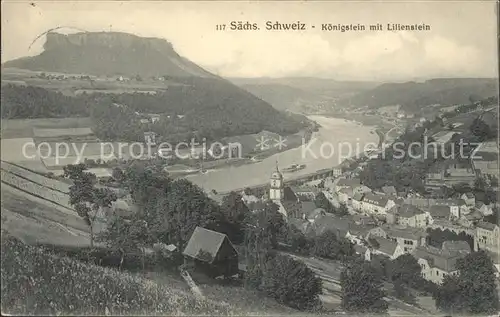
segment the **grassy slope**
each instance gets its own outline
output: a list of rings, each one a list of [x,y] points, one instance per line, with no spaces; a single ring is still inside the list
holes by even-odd
[[[20,191],[2,185],[2,229],[7,231],[11,235],[30,244],[37,244],[85,247],[89,245],[89,240],[86,227],[76,215],[72,217],[54,208],[54,205]],[[217,302],[230,302],[232,314],[241,315],[270,315],[298,313],[296,311],[279,304],[275,301],[255,292],[247,290],[240,286],[224,286],[212,282],[199,285],[207,299]],[[185,282],[173,272],[169,274],[154,272],[148,272],[149,280],[153,280],[163,287],[176,293],[189,291]],[[4,269],[15,275],[17,280],[26,279],[34,272],[19,271],[15,272],[7,266],[17,265],[2,261]],[[17,302],[16,313],[33,313],[33,307],[23,306],[28,304],[31,297],[24,303]],[[109,277],[113,279],[119,279],[127,275],[108,269]],[[99,280],[94,273],[90,274],[85,268],[86,279],[94,282]],[[79,275],[74,277],[67,278],[69,283],[78,289],[73,281],[83,277]],[[6,307],[2,306],[2,312],[13,313],[12,306]],[[47,255],[42,255],[50,261],[77,262],[69,259],[49,260]],[[107,292],[115,288],[115,284],[105,285]],[[5,298],[18,297],[10,291]],[[7,250],[2,244],[2,259]],[[218,314],[209,310],[203,310],[199,313],[209,313]],[[181,310],[178,312],[189,313],[197,313],[192,311]],[[75,293],[69,288],[65,288],[68,294]],[[4,271],[2,271],[2,284],[4,284]],[[81,308],[88,315],[91,311]],[[94,270],[106,270],[96,266]],[[58,278],[55,270],[54,278]],[[37,271],[36,274],[41,274],[42,271]],[[37,288],[32,289],[37,294]],[[74,315],[79,312],[71,311]],[[31,261],[24,261],[31,265]],[[19,258],[17,262],[23,262]],[[79,264],[85,267],[89,265]],[[143,313],[155,313],[149,311]],[[129,315],[133,312],[125,312]],[[45,310],[38,313],[46,312]],[[44,290],[45,286],[41,286]]]
[[[201,314],[225,315],[230,312],[229,308],[211,301],[198,301],[190,294],[185,291],[158,284],[150,280],[133,275],[82,263],[68,258],[63,258],[43,253],[40,249],[26,245],[11,237],[7,237],[2,233],[2,267],[1,271],[2,289],[2,312],[13,314],[91,314],[102,315],[109,311],[112,315],[123,314],[147,314],[158,315]]]

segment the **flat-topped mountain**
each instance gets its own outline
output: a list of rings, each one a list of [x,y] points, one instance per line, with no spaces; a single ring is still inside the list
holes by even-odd
[[[65,35],[58,33],[51,32],[46,34],[46,41],[44,45],[44,50],[40,55],[32,57],[26,57],[6,62],[3,66],[47,72],[79,73],[95,75],[130,75],[188,77],[192,76],[201,77],[217,77],[192,62],[176,53],[171,43],[164,39],[140,37],[132,34],[116,32],[85,32]]]

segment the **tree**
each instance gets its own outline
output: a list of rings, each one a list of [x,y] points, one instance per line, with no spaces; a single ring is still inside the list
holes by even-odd
[[[334,212],[337,216],[341,216],[341,217],[346,215],[350,212],[348,212],[348,208],[346,204],[341,202],[339,208],[334,208]]]
[[[470,127],[470,132],[471,130],[472,134],[478,137],[480,141],[484,141],[495,136],[496,132],[492,130],[488,124],[480,118],[475,118]]]
[[[72,180],[73,184],[70,188],[70,198],[69,202],[75,209],[79,216],[85,220],[90,230],[90,244],[93,248],[94,236],[94,227],[99,211],[111,207],[112,203],[117,200],[116,194],[107,188],[95,188],[96,179],[95,174],[85,172],[86,168],[85,164],[79,164],[77,165],[68,165],[64,167],[64,176]]]
[[[282,235],[286,229],[285,223],[282,216],[278,211],[278,205],[268,201],[263,211],[255,214],[250,214],[247,220],[245,231],[245,255],[247,270],[245,274],[245,286],[258,289],[260,287],[262,275],[265,270],[265,265],[275,254],[274,250],[277,246],[277,242],[278,236]]]
[[[434,297],[437,307],[444,311],[457,313],[476,314],[490,314],[498,311],[499,306],[499,302],[495,279],[493,262],[486,252],[481,250],[481,251],[470,253],[464,258],[457,261],[458,276],[447,276]]]
[[[317,184],[318,188],[322,189],[325,188],[325,181],[323,178],[318,185]]]
[[[109,220],[105,230],[100,233],[97,237],[98,241],[105,243],[109,247],[119,252],[120,256],[120,263],[119,267],[120,271],[124,260],[124,256],[128,253],[138,251],[142,251],[142,265],[144,270],[145,248],[149,241],[147,227],[144,221],[132,217],[132,219],[126,219],[119,215],[114,215]]]
[[[265,292],[268,296],[274,298],[279,302],[300,310],[310,310],[316,308],[319,303],[319,299],[318,295],[322,293],[322,283],[320,278],[316,276],[314,272],[303,263],[286,255],[278,255],[266,263],[261,282],[261,290]]]
[[[229,239],[234,243],[240,244],[244,239],[244,222],[250,212],[248,208],[242,199],[241,195],[235,192],[232,192],[228,195],[223,197],[221,205],[221,209],[224,219],[222,220],[221,227],[219,231],[228,235]]]
[[[354,254],[354,250],[352,244],[347,239],[343,238],[338,238],[336,234],[333,231],[329,230],[323,233],[314,239],[314,243],[312,252],[315,256],[332,259],[342,259],[346,257]]]
[[[401,291],[405,292],[405,287],[415,287],[420,284],[421,276],[421,268],[416,259],[416,258],[409,254],[404,254],[391,261],[390,279],[394,284],[399,286]]]
[[[125,175],[122,169],[118,167],[114,167],[112,171],[112,176],[116,181],[121,182],[124,180]]]
[[[179,179],[172,182],[166,194],[160,191],[161,196],[157,199],[153,223],[149,226],[159,240],[166,243],[172,243],[177,246],[179,252],[181,252],[197,226],[206,227],[218,222],[223,218],[218,205],[212,200],[208,198],[202,189],[185,179]]]
[[[474,181],[474,190],[476,191],[480,191],[484,192],[488,186],[488,185],[485,179],[481,177],[477,177]]]
[[[341,280],[342,296],[341,304],[344,309],[349,312],[368,313],[383,313],[387,311],[388,306],[387,302],[382,299],[386,295],[382,289],[382,281],[381,276],[377,275],[373,268],[369,264],[361,260],[356,260],[348,264],[341,274]]]
[[[293,225],[288,225],[284,239],[286,244],[290,245],[291,251],[302,254],[309,254],[311,247],[313,242],[306,237],[300,230]]]
[[[326,212],[331,213],[333,212],[334,208],[332,204],[326,197],[323,192],[321,192],[316,195],[315,201],[314,201],[317,208],[323,208]]]
[[[394,285],[394,289],[393,289],[395,297],[400,299],[406,302],[411,304],[415,304],[416,302],[416,298],[408,286],[408,285],[398,280],[397,280],[393,283]]]
[[[472,251],[474,248],[474,241],[473,237],[469,235],[464,232],[461,232],[458,234],[448,229],[442,230],[439,228],[433,229],[428,227],[427,232],[427,243],[432,246],[439,248],[441,248],[443,241],[464,241],[468,242]]]
[[[463,183],[465,182],[461,183],[460,183],[452,185],[452,189],[458,194],[461,195],[465,193],[471,192],[472,190],[471,186],[467,183]]]

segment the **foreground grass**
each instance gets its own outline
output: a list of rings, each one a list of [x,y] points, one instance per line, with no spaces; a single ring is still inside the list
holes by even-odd
[[[2,313],[21,315],[52,315],[56,314],[83,315],[102,315],[106,314],[117,315],[226,315],[231,313],[229,307],[210,301],[198,301],[191,294],[179,289],[157,284],[153,281],[130,274],[79,262],[71,259],[44,253],[39,248],[25,245],[16,239],[2,234],[1,303]]]

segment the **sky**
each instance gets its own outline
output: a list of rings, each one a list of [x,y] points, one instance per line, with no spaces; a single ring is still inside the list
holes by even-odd
[[[43,51],[44,36],[29,49],[31,43],[40,34],[51,28],[62,26],[91,31],[115,31],[131,33],[141,36],[164,38],[172,43],[178,53],[214,73],[227,77],[320,77],[344,80],[397,80],[442,77],[498,77],[497,24],[495,1],[357,2],[232,2],[216,1],[208,2],[108,1],[37,1],[11,0],[2,2],[1,32],[2,62],[25,56],[36,55]],[[345,32],[320,30],[323,23],[340,24],[361,24],[365,25],[395,23],[405,24],[424,23],[431,26],[431,31],[353,31]],[[265,31],[265,21],[288,23],[299,21],[306,24],[307,31]],[[260,31],[216,31],[215,24],[225,24],[229,27],[231,21],[258,23]],[[68,28],[59,32],[76,32]]]

